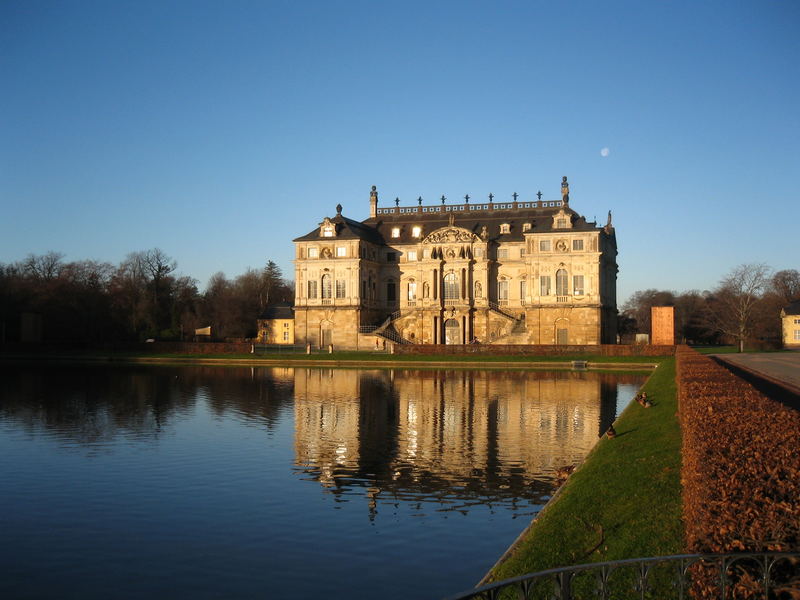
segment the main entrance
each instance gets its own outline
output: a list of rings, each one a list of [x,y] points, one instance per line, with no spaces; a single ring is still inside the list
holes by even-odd
[[[445,344],[461,344],[461,334],[458,320],[454,319],[449,319],[444,322],[445,332]]]

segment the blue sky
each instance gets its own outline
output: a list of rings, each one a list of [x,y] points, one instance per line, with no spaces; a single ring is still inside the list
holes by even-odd
[[[557,199],[562,174],[570,177],[572,208],[603,223],[611,209],[619,240],[619,302],[638,289],[709,289],[737,263],[765,262],[777,269],[800,268],[798,254],[800,142],[800,4],[793,2],[374,2],[3,1],[0,10],[0,263],[51,250],[63,252],[68,260],[95,259],[118,263],[129,252],[158,246],[178,261],[179,271],[197,278],[201,289],[217,270],[233,277],[272,258],[292,276],[292,238],[307,233],[342,203],[346,217],[366,219],[370,185],[377,185],[384,206],[396,197],[409,204],[420,195],[427,199],[522,195]]]

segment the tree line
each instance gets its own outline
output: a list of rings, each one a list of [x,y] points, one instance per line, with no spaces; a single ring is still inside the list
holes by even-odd
[[[63,254],[53,251],[40,255],[32,254],[17,262],[0,266],[0,341],[19,340],[21,314],[30,313],[41,317],[44,341],[97,343],[115,341],[140,341],[152,338],[163,340],[192,339],[195,329],[210,326],[214,339],[247,338],[256,336],[256,319],[268,304],[293,300],[293,285],[284,279],[280,268],[270,259],[262,269],[250,269],[231,280],[221,271],[212,276],[204,292],[199,292],[197,280],[178,273],[177,262],[158,248],[129,253],[119,265],[90,260],[66,262]]]
[[[741,351],[747,343],[765,346],[777,346],[781,338],[780,310],[800,298],[800,272],[794,269],[775,271],[765,264],[743,264],[732,269],[711,291],[692,290],[680,293],[667,290],[649,289],[635,292],[621,307],[619,318],[619,330],[623,338],[629,338],[636,333],[650,333],[651,321],[651,307],[656,306],[673,306],[675,310],[675,326],[676,342],[704,344],[736,343]]]

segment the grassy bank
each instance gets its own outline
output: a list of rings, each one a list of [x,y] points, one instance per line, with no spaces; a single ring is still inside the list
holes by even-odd
[[[623,367],[627,364],[657,364],[664,361],[667,357],[619,356],[604,356],[580,354],[551,356],[531,355],[457,355],[393,354],[369,352],[344,351],[331,353],[280,353],[252,354],[248,353],[234,354],[195,354],[124,352],[107,353],[87,352],[64,354],[0,354],[0,361],[4,358],[12,359],[27,358],[39,360],[58,359],[76,359],[122,361],[129,359],[177,359],[189,361],[205,359],[262,362],[266,364],[278,362],[287,363],[314,362],[322,365],[335,362],[346,362],[362,364],[399,363],[516,363],[523,365],[527,363],[562,363],[574,361],[585,361],[598,364],[619,364]]]
[[[618,434],[615,439],[603,438],[578,470],[568,480],[558,497],[529,528],[508,558],[490,574],[493,581],[556,567],[593,562],[680,553],[683,547],[683,529],[681,520],[680,451],[680,430],[675,414],[677,409],[674,357],[663,361],[643,387],[654,406],[646,409],[633,402],[614,423]]]

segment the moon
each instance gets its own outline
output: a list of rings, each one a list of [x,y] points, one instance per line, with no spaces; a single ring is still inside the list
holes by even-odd
[[[609,148],[607,147],[605,147],[600,150],[600,155],[603,157],[608,157],[610,152]]]

